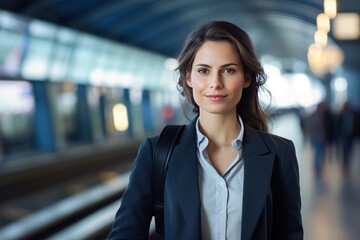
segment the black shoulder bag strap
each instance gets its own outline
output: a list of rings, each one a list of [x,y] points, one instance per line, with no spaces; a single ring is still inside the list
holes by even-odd
[[[164,195],[165,177],[168,163],[174,146],[181,132],[185,125],[167,125],[162,131],[159,137],[154,153],[154,164],[152,184],[153,190],[153,214],[155,218],[156,230],[156,234],[162,236],[164,235]]]

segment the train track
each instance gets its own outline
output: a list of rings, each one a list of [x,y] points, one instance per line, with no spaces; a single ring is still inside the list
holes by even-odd
[[[121,145],[116,144],[111,147],[93,149],[89,151],[81,151],[77,153],[57,154],[58,159],[52,159],[52,164],[40,164],[17,171],[0,172],[0,239],[4,240],[31,239],[48,239],[64,231],[69,233],[71,226],[85,222],[94,214],[97,218],[107,216],[108,221],[103,220],[99,222],[97,227],[93,226],[87,231],[88,235],[85,239],[91,239],[91,234],[95,239],[104,238],[108,232],[115,215],[116,209],[119,205],[119,200],[127,184],[130,169],[139,145],[138,140]],[[62,239],[81,239],[79,237]]]

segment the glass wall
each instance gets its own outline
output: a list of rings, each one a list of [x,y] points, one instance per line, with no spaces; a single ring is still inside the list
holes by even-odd
[[[2,155],[11,154],[16,154],[22,151],[28,151],[32,148],[33,128],[34,96],[33,97],[32,86],[28,82],[22,81],[0,81],[0,152]]]
[[[20,63],[23,51],[22,46],[23,48],[23,35],[20,33],[4,29],[0,29],[0,73],[1,75],[13,77],[19,74]]]
[[[29,104],[19,112],[19,106],[2,104],[0,108],[0,156],[12,152],[14,147],[27,148],[34,151],[43,150],[61,149],[77,144],[103,140],[107,138],[135,136],[159,130],[167,121],[172,120],[171,112],[180,106],[167,99],[177,95],[176,84],[173,80],[173,68],[168,68],[167,57],[130,46],[38,20],[27,18],[0,10],[0,72],[1,100],[5,101],[4,97],[11,93],[12,104]],[[47,129],[44,135],[41,129],[43,123]],[[35,144],[30,140],[35,138]],[[32,121],[37,123],[32,125]]]

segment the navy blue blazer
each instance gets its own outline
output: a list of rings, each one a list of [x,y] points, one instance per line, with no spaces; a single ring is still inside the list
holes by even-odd
[[[300,211],[301,207],[298,164],[293,143],[289,140],[276,136],[259,132],[245,126],[243,143],[244,165],[244,183],[242,225],[242,240],[256,239],[260,240],[271,239],[275,240],[288,239],[303,239],[303,232],[301,215]],[[167,172],[164,193],[164,217],[165,239],[173,240],[178,239],[186,240],[201,239],[200,201],[198,179],[198,168],[195,119],[187,125],[174,148]],[[152,216],[152,188],[153,150],[159,137],[145,139],[141,145],[133,166],[128,187],[123,195],[121,205],[116,215],[113,227],[108,237],[109,240],[122,239],[148,239],[149,226]]]

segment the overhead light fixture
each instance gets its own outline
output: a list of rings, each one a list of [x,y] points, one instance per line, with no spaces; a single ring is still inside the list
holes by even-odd
[[[336,0],[324,0],[324,13],[330,17],[328,18],[334,19],[336,17],[337,13],[337,4]]]
[[[324,47],[327,45],[328,37],[326,32],[320,29],[315,32],[314,39],[315,43],[320,45]]]
[[[313,44],[309,47],[308,52],[308,62],[310,67],[313,71],[314,73],[321,74],[328,72],[337,68],[342,64],[344,60],[344,56],[342,51],[339,48],[331,46],[323,47],[317,44]]]
[[[323,13],[320,13],[317,17],[317,29],[320,29],[326,32],[327,34],[330,30],[330,20],[329,16]]]
[[[353,40],[360,39],[360,15],[357,13],[339,13],[335,19],[334,18],[333,33],[334,37],[339,40]]]
[[[318,61],[320,58],[322,53],[322,49],[323,49],[320,45],[316,44],[313,44],[309,46],[308,53],[308,61],[311,62]]]

